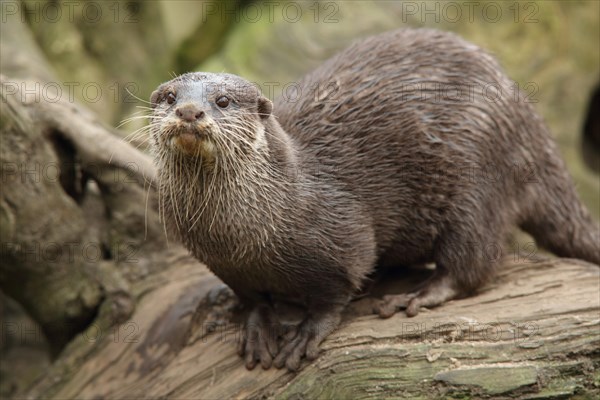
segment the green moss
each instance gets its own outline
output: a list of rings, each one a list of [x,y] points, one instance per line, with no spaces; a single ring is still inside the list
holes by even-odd
[[[531,366],[525,366],[517,367],[513,366],[503,367],[489,367],[461,369],[456,369],[439,373],[435,375],[435,379],[451,385],[461,385],[478,386],[485,390],[487,394],[498,394],[510,391],[526,386],[535,384],[538,378],[537,369]]]

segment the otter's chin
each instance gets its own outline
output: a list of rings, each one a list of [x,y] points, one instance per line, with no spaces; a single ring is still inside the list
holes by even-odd
[[[216,155],[216,149],[213,143],[205,136],[198,135],[194,132],[182,132],[170,138],[169,143],[172,150],[183,154],[189,156],[201,157],[205,159],[213,159]]]

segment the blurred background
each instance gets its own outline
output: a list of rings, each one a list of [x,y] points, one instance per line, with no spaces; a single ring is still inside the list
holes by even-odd
[[[201,1],[11,1],[3,0],[1,4],[0,73],[9,78],[58,83],[75,101],[93,111],[107,125],[117,127],[128,117],[144,114],[136,107],[145,105],[156,86],[178,74],[190,71],[228,72],[240,75],[260,85],[269,97],[274,98],[290,83],[357,38],[400,27],[430,27],[455,32],[494,54],[508,74],[529,97],[548,124],[559,145],[582,198],[594,215],[600,218],[600,182],[593,147],[598,144],[597,123],[587,123],[597,131],[584,143],[583,132],[591,95],[600,82],[600,1],[478,1],[474,2],[416,1],[253,1],[249,0]],[[2,321],[23,321],[33,332],[23,340],[14,340],[4,323],[0,348],[0,396],[9,395],[32,381],[48,363],[43,337],[17,304],[1,294],[0,317]],[[119,133],[124,137],[144,125],[143,119],[121,125]],[[145,145],[143,140],[136,144],[143,150]],[[583,149],[588,153],[584,162]]]
[[[596,176],[586,171],[580,155],[580,138],[589,99],[600,78],[599,40],[600,34],[600,4],[596,1],[537,1],[515,2],[493,1],[462,2],[422,1],[255,1],[247,0],[201,1],[113,1],[107,2],[77,1],[65,4],[53,1],[2,1],[2,74],[11,77],[31,77],[47,74],[46,62],[61,84],[67,83],[69,94],[95,112],[108,124],[116,126],[137,112],[136,106],[143,105],[157,85],[179,74],[190,71],[228,72],[240,75],[259,84],[269,97],[276,97],[284,87],[357,38],[400,27],[431,27],[455,32],[493,53],[511,77],[536,105],[561,147],[586,203],[599,215],[598,196],[600,185]],[[23,53],[34,61],[25,68],[13,59],[23,57]],[[143,121],[122,125],[123,131],[130,132],[138,128]]]

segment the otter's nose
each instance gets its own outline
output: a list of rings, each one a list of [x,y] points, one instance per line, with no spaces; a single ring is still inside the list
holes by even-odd
[[[206,113],[198,108],[193,104],[187,104],[182,106],[181,106],[176,109],[176,115],[183,120],[189,122],[194,122],[203,118]]]

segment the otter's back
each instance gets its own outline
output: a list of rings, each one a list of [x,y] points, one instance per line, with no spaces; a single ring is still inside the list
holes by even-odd
[[[536,155],[527,150],[533,142],[555,154],[554,146],[541,121],[494,59],[484,51],[451,33],[424,29],[401,29],[359,41],[327,61],[299,82],[300,98],[293,103],[281,98],[275,102],[274,114],[308,160],[326,169],[330,177],[362,200],[377,227],[378,243],[393,242],[394,231],[403,231],[407,237],[421,237],[413,246],[428,246],[444,228],[459,217],[461,206],[465,209],[503,207],[505,220],[517,218],[516,200],[523,197],[525,188],[513,179],[514,165],[526,166],[536,161]],[[492,171],[473,177],[468,171],[481,171],[491,167]],[[503,193],[503,200],[498,199],[498,193]],[[497,178],[481,182],[490,176]]]

